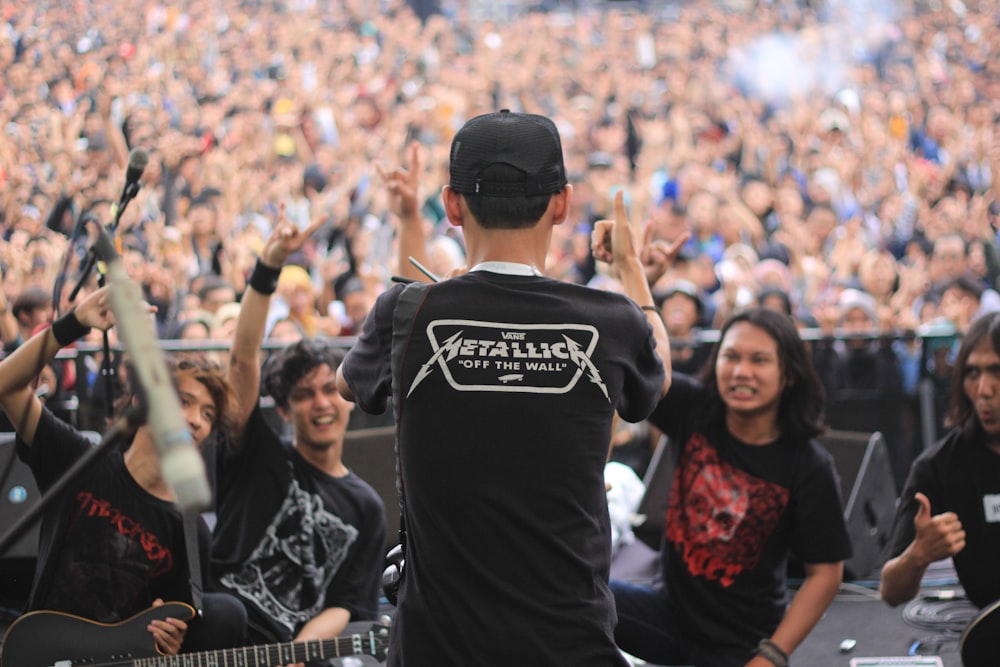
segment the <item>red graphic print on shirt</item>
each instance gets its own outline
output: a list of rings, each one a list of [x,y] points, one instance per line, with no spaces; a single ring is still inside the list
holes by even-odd
[[[683,559],[689,571],[694,575],[717,581],[723,586],[729,587],[741,572],[756,566],[765,542],[773,532],[790,498],[788,489],[746,473],[719,459],[717,452],[699,432],[691,436],[682,453],[675,474],[667,511],[666,536]]]

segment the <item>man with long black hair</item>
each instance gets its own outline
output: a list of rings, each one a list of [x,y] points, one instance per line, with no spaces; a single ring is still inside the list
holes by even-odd
[[[923,576],[930,564],[950,557],[968,598],[980,608],[1000,599],[1000,581],[995,566],[1000,555],[1000,313],[992,313],[975,320],[962,340],[953,369],[948,422],[953,428],[933,447],[922,453],[912,465],[897,508],[889,549],[889,559],[882,568],[879,592],[888,604],[895,606],[917,597]]]

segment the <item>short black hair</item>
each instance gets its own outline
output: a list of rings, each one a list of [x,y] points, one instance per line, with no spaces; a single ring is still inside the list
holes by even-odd
[[[462,195],[465,199],[467,206],[479,225],[487,229],[523,229],[530,228],[537,224],[547,209],[552,195],[548,194],[513,197],[504,197],[481,195],[467,193]],[[519,182],[524,176],[512,168],[507,168],[502,165],[494,165],[484,170],[483,177],[497,183],[506,182]]]
[[[19,317],[21,313],[34,311],[34,310],[51,306],[53,302],[52,297],[44,288],[37,286],[27,286],[15,298],[11,306],[11,311],[15,318]]]
[[[978,300],[981,300],[984,292],[984,287],[977,281],[967,276],[957,276],[948,281],[942,288],[942,293],[949,290],[954,289],[958,290],[968,296],[971,296]]]
[[[262,375],[262,393],[266,396],[270,396],[278,407],[287,409],[290,392],[298,382],[316,368],[325,364],[329,366],[331,370],[336,371],[346,354],[345,350],[334,345],[330,339],[319,337],[302,339],[276,351],[264,363]]]

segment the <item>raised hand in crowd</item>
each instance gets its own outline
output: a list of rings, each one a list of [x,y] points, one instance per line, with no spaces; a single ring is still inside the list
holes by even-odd
[[[389,170],[380,163],[376,162],[376,169],[388,192],[389,209],[399,222],[398,255],[398,271],[401,276],[421,281],[429,281],[428,277],[409,261],[410,256],[425,266],[429,265],[427,243],[420,211],[420,179],[423,167],[423,149],[418,141],[412,141],[405,149],[405,165]]]

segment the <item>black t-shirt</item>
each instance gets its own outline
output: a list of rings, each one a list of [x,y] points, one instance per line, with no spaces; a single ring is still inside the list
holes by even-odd
[[[191,595],[182,518],[175,506],[144,491],[128,472],[121,451],[113,450],[97,459],[87,471],[73,483],[43,517],[40,530],[38,566],[28,608],[60,611],[105,623],[122,621],[151,606],[154,600],[191,602]],[[85,436],[44,408],[31,447],[19,440],[18,452],[31,468],[42,493],[48,489],[94,444]]]
[[[468,665],[472,664],[603,665],[624,664],[611,638],[616,615],[607,582],[610,557],[610,529],[603,475],[614,410],[630,421],[641,421],[655,405],[664,376],[650,328],[638,307],[623,296],[539,277],[505,275],[479,271],[432,285],[417,314],[402,359],[401,381],[394,390],[390,361],[395,306],[402,288],[391,289],[379,298],[341,369],[365,412],[381,412],[393,391],[400,433],[399,454],[406,500],[406,568],[390,640],[389,665]],[[402,326],[395,331],[405,341],[412,327]]]
[[[761,637],[770,637],[784,615],[787,602],[786,573],[790,552],[806,563],[838,562],[850,557],[851,549],[843,517],[837,476],[831,455],[815,440],[793,442],[784,437],[766,446],[748,445],[731,436],[722,419],[706,419],[707,393],[701,384],[686,375],[674,374],[669,392],[648,420],[669,436],[674,472],[667,513],[662,557],[666,590],[685,632],[696,642],[752,650]]]
[[[301,457],[293,447],[282,442],[255,408],[238,447],[220,446],[217,450],[217,523],[214,534],[212,569],[214,588],[237,595],[247,607],[251,637],[264,643],[291,641],[304,624],[328,607],[341,607],[350,611],[352,620],[376,619],[385,544],[385,508],[378,494],[354,472],[340,478],[327,475]]]
[[[902,493],[894,522],[888,557],[893,558],[902,553],[915,537],[913,522],[919,506],[913,496],[918,492],[923,493],[930,502],[932,515],[948,512],[956,513],[966,533],[966,547],[952,559],[958,576],[969,599],[980,608],[1000,599],[1000,575],[996,569],[1000,554],[1000,455],[985,447],[981,432],[969,435],[955,427],[938,444],[922,453],[913,463]]]

